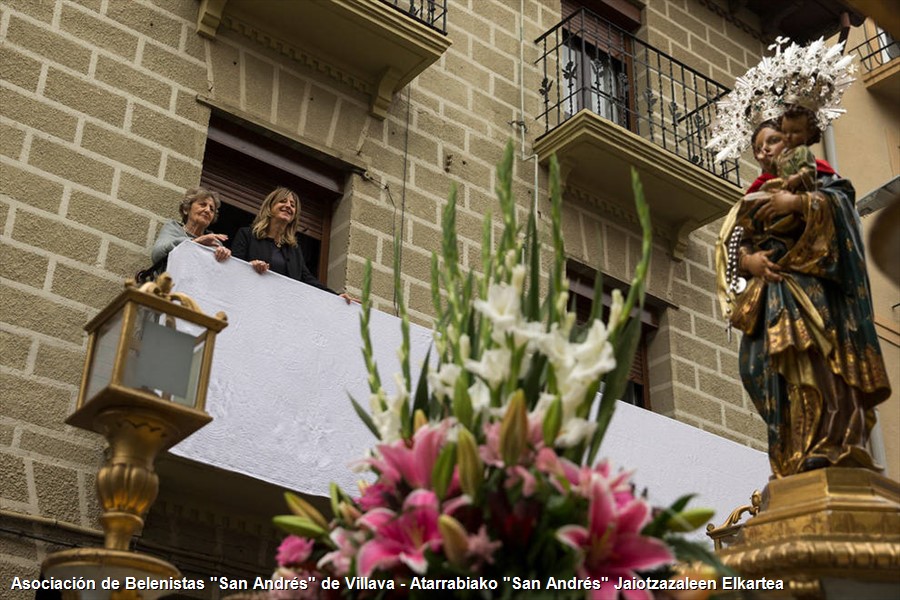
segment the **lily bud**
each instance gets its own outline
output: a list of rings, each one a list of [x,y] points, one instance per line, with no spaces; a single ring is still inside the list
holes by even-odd
[[[561,399],[557,396],[550,404],[544,417],[542,430],[543,432],[543,439],[546,446],[552,448],[561,427],[562,411]]]
[[[421,409],[417,409],[414,414],[414,431],[417,431],[423,427],[428,424],[428,420],[424,413]]]
[[[667,522],[666,526],[669,531],[682,533],[692,531],[707,523],[714,516],[715,510],[708,508],[694,508],[683,511],[672,516]]]
[[[442,538],[444,551],[449,561],[456,566],[463,566],[465,561],[465,556],[468,549],[468,540],[465,529],[456,519],[451,516],[444,514],[439,516],[438,521],[438,528]]]
[[[513,394],[501,423],[500,436],[500,450],[505,464],[509,466],[517,464],[526,447],[527,439],[527,412],[523,390],[519,389]]]
[[[339,506],[339,511],[341,516],[345,522],[350,523],[354,523],[361,516],[361,512],[355,507],[353,505],[346,502],[341,502]]]
[[[284,497],[289,509],[297,516],[308,518],[317,525],[326,530],[328,526],[328,523],[324,516],[308,502],[299,496],[291,492],[285,492]]]
[[[481,486],[483,479],[483,464],[480,458],[475,437],[463,426],[458,432],[457,451],[457,461],[459,469],[459,481],[463,492],[472,498],[475,498]]]
[[[303,537],[318,539],[327,536],[327,531],[314,523],[309,518],[292,515],[284,515],[282,516],[277,516],[273,518],[273,523],[277,526],[289,533]]]

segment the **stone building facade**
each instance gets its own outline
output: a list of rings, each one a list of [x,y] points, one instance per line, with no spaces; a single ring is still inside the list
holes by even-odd
[[[494,168],[510,139],[517,149],[514,189],[524,215],[535,204],[542,221],[547,213],[546,156],[535,156],[535,142],[546,131],[537,118],[543,104],[539,38],[562,21],[564,7],[556,0],[447,0],[446,33],[423,28],[437,58],[406,81],[389,70],[368,78],[361,50],[334,60],[306,40],[272,36],[258,13],[240,14],[249,3],[206,0],[5,0],[0,5],[0,106],[0,178],[0,341],[0,582],[14,575],[35,575],[45,554],[63,546],[96,543],[99,526],[93,479],[103,456],[99,436],[63,425],[74,406],[86,346],[82,326],[121,289],[122,280],[149,264],[149,250],[162,223],[175,217],[184,190],[202,182],[212,122],[238,126],[338,174],[338,189],[324,204],[329,224],[320,246],[319,274],[332,287],[359,295],[365,259],[374,261],[373,287],[379,309],[391,311],[393,236],[402,236],[402,281],[411,316],[424,325],[430,321],[430,255],[441,248],[440,215],[451,184],[457,185],[462,267],[479,265],[482,220],[493,205]],[[646,342],[646,385],[652,410],[757,449],[764,449],[764,429],[737,377],[737,339],[728,341],[714,297],[715,215],[707,215],[706,223],[655,239],[648,292],[658,303],[657,321]],[[635,36],[697,73],[727,85],[759,60],[767,45],[755,14],[729,14],[725,0],[597,0],[584,6],[639,14]],[[239,493],[214,507],[165,489],[137,546],[171,560],[186,572],[211,573],[218,563],[238,574],[267,571],[276,535],[263,518],[248,517]],[[565,236],[571,260],[627,282],[639,254],[640,239],[632,219],[600,190],[580,188],[573,176],[564,201]],[[733,194],[720,200],[729,205],[741,187],[736,182],[708,184]],[[741,172],[745,181],[757,173],[745,160]],[[368,5],[365,0],[338,0],[340,6]],[[400,9],[378,0],[379,14]]]

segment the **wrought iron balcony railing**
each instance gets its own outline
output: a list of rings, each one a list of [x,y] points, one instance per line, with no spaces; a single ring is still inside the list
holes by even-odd
[[[418,21],[419,21],[446,35],[446,30],[447,0],[381,0],[396,7],[400,10]]]
[[[542,52],[538,62],[544,73],[540,92],[543,99],[543,111],[539,116],[547,131],[554,129],[580,110],[588,109],[641,137],[727,181],[740,185],[738,160],[717,164],[713,160],[715,153],[704,148],[710,137],[710,125],[715,115],[714,104],[730,90],[586,9],[582,9],[568,17],[536,40]]]
[[[852,49],[851,52],[856,53],[859,57],[863,73],[867,73],[900,57],[900,44],[885,32],[879,31],[878,33]]]

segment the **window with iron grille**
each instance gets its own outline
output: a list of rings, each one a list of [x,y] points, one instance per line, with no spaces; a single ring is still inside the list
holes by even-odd
[[[651,406],[647,351],[648,345],[660,325],[658,318],[665,306],[648,297],[643,310],[632,315],[641,318],[642,324],[640,341],[629,372],[627,388],[621,400],[649,410]],[[570,260],[567,264],[567,276],[570,287],[570,310],[576,313],[576,325],[586,325],[592,310],[595,271],[580,263]],[[604,287],[602,298],[603,307],[601,313],[602,321],[608,322],[612,289],[619,288],[627,295],[627,285],[604,274]]]

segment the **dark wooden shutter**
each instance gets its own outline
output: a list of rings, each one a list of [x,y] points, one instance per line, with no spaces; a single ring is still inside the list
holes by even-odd
[[[308,189],[308,184],[277,169],[263,162],[226,147],[208,139],[201,178],[201,186],[218,192],[222,201],[252,213],[256,214],[266,196],[278,186],[288,187],[297,193],[301,200],[300,232],[319,241],[323,240],[326,229],[326,221],[330,221],[331,202],[322,198],[322,194]]]
[[[231,236],[240,227],[249,225],[267,195],[277,187],[283,186],[295,191],[300,201],[300,225],[298,236],[308,267],[326,284],[332,209],[335,202],[343,195],[343,187],[349,172],[348,167],[304,147],[293,140],[229,114],[214,111],[210,120],[201,176],[200,185],[219,193],[223,204],[233,208],[221,212],[216,231]]]

